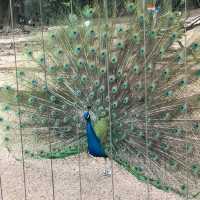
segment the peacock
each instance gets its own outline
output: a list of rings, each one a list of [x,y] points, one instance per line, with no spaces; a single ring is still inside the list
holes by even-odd
[[[15,151],[21,140],[23,144],[22,154],[26,157],[37,159],[56,159],[78,154],[85,151],[94,156],[113,160],[123,167],[140,180],[152,185],[167,192],[175,192],[186,197],[194,197],[199,194],[200,178],[200,162],[199,151],[200,129],[199,116],[200,94],[199,84],[200,70],[200,45],[198,40],[193,42],[187,41],[185,22],[188,13],[183,10],[172,11],[168,1],[161,6],[153,0],[141,1],[121,1],[121,5],[116,5],[111,9],[108,5],[108,1],[104,0],[103,2],[95,1],[81,9],[76,9],[61,21],[59,26],[43,34],[40,48],[28,44],[23,48],[28,61],[24,66],[18,66],[16,72],[17,86],[8,84],[1,87],[1,99],[2,109],[6,113],[0,119],[5,134],[4,143],[9,151]],[[107,170],[106,174],[112,174]]]

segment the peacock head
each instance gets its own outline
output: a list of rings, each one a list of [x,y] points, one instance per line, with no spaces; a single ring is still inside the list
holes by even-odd
[[[86,112],[84,112],[83,116],[86,121],[89,121],[90,119],[90,114],[87,110]]]

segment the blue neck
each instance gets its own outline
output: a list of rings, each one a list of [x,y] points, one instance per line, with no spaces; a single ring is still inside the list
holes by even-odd
[[[87,120],[86,129],[88,145],[88,150],[90,154],[96,157],[106,157],[106,155],[100,140],[97,136],[94,130],[91,120],[89,120],[91,119]]]

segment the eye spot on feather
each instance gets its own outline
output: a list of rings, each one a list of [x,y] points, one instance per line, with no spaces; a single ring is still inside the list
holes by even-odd
[[[81,83],[85,84],[88,79],[86,75],[82,75],[81,78]]]
[[[96,37],[96,33],[95,30],[91,29],[88,33],[88,36],[91,38],[95,38]]]
[[[92,47],[89,49],[89,53],[93,55],[97,54],[96,53],[96,48],[94,47]]]
[[[103,66],[100,70],[101,75],[104,75],[106,72],[106,68],[104,67]]]
[[[115,77],[116,76],[112,75],[110,76],[109,77],[109,82],[112,83],[115,81]]]
[[[58,70],[57,66],[49,66],[48,69],[49,74],[50,73],[54,73]]]
[[[177,33],[172,33],[171,39],[174,41],[177,39]]]
[[[124,32],[124,28],[122,26],[118,26],[116,29],[117,33],[123,33]]]
[[[123,76],[123,72],[122,69],[119,69],[117,72],[117,77],[119,77],[119,78]]]
[[[112,87],[112,93],[115,94],[119,91],[118,90],[117,86],[113,86],[115,87]]]
[[[64,63],[63,69],[64,71],[68,71],[70,67],[70,66],[67,62],[65,65]]]
[[[69,38],[72,39],[77,39],[79,35],[79,32],[76,30],[71,30],[69,33]]]
[[[188,109],[188,108],[187,104],[182,104],[184,105],[180,105],[179,108],[179,109],[181,113],[186,113]]]
[[[114,103],[113,101],[112,108],[115,109],[116,109],[118,105],[118,102],[116,100]]]
[[[142,25],[144,24],[144,16],[142,15],[140,16],[139,16],[138,20],[141,26]]]
[[[100,57],[101,59],[105,59],[106,55],[106,50],[102,50],[100,53]]]
[[[3,117],[0,117],[0,122],[3,122],[4,121]]]
[[[185,87],[187,84],[187,80],[185,79],[183,79],[179,81],[179,86],[181,87]]]
[[[81,68],[85,66],[85,60],[81,58],[77,61],[78,68],[79,67]]]
[[[95,63],[90,63],[89,65],[89,69],[92,70],[96,69],[96,67]]]
[[[31,57],[33,56],[33,51],[31,50],[30,49],[27,53],[28,56]]]
[[[62,55],[63,54],[63,50],[61,49],[58,50],[58,55]]]
[[[193,43],[191,46],[191,47],[193,51],[197,51],[199,48],[199,44],[197,43]]]
[[[4,140],[6,142],[10,141],[10,138],[9,137],[5,137]]]
[[[33,96],[32,96],[28,98],[28,104],[32,105],[36,103],[37,102],[37,98]]]
[[[160,58],[161,57],[163,56],[165,51],[163,47],[161,47],[159,51]]]
[[[94,14],[94,9],[92,8],[87,5],[87,6],[84,7],[83,12],[84,17],[90,19],[88,18],[92,18]]]
[[[200,127],[199,122],[194,122],[192,125],[192,129],[194,132],[198,131]]]
[[[11,86],[9,85],[7,85],[4,87],[6,91],[12,91],[13,90]]]
[[[198,164],[193,164],[191,167],[192,174],[195,176],[199,176],[200,174],[200,165]]]
[[[122,83],[122,89],[126,90],[127,88],[128,90],[129,85],[127,80],[126,82]]]
[[[105,86],[103,84],[99,89],[100,94],[101,93],[104,93],[105,91]]]
[[[89,99],[93,99],[95,97],[95,93],[94,92],[90,92],[89,95]]]
[[[11,130],[11,126],[10,125],[6,125],[5,128],[6,131],[10,131]]]
[[[149,34],[149,38],[153,40],[155,40],[157,36],[157,35],[156,31],[150,31]]]
[[[137,75],[140,73],[140,67],[138,65],[134,65],[133,68],[133,73]]]
[[[128,3],[126,7],[127,8],[127,12],[130,13],[131,13],[135,12],[136,8],[137,8],[135,4],[136,3]]]
[[[116,47],[121,50],[124,49],[124,42],[122,41],[118,41]]]
[[[140,47],[139,54],[142,58],[143,57],[145,53],[145,50],[143,46],[141,49]]]
[[[173,91],[172,90],[168,90],[164,92],[164,95],[167,97],[172,97],[173,95]]]
[[[118,61],[117,57],[116,56],[112,56],[111,61],[112,64],[116,64]]]
[[[52,40],[53,39],[57,38],[56,37],[56,36],[53,32],[51,35]]]
[[[101,100],[99,99],[97,99],[96,102],[95,102],[98,107],[101,103]]]
[[[21,70],[17,71],[17,76],[20,78],[24,76],[25,76],[25,72],[23,71],[19,71]]]
[[[44,64],[45,60],[44,57],[41,57],[39,60],[40,65],[41,64]]]
[[[99,80],[95,80],[94,83],[95,87],[99,87],[100,83],[100,81]]]

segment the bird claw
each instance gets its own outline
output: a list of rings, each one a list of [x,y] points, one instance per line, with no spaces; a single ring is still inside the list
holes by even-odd
[[[104,171],[103,175],[109,177],[113,174],[112,173],[111,170],[104,170]]]

